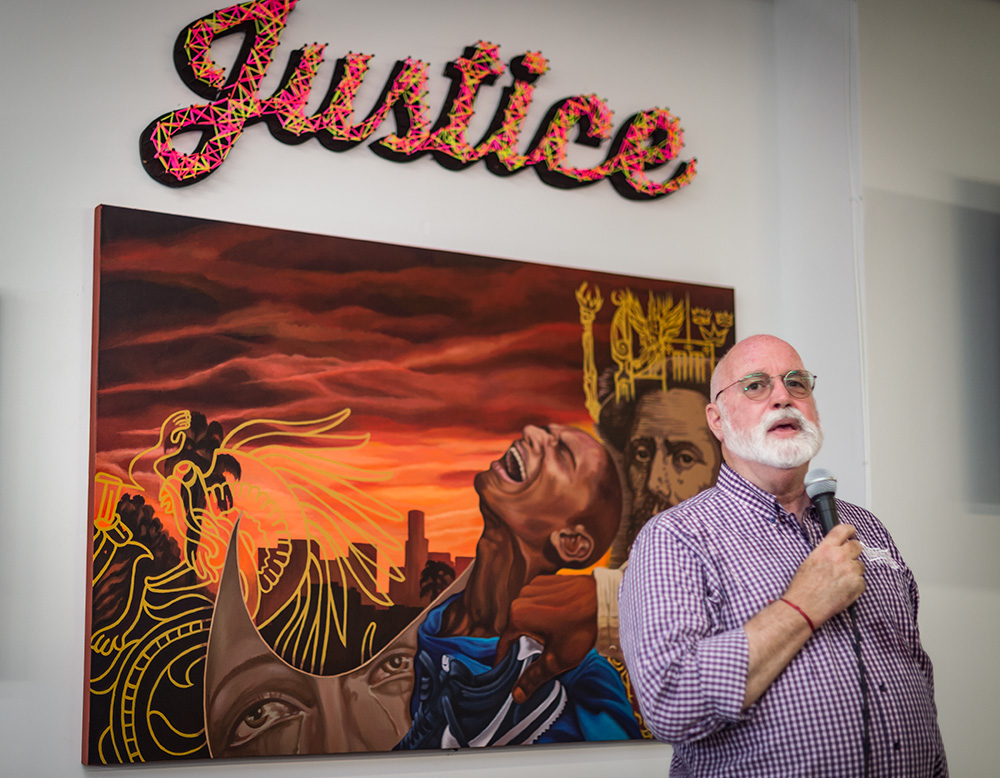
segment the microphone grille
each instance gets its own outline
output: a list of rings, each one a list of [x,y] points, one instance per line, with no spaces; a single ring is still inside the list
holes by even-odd
[[[834,494],[836,491],[837,479],[829,470],[818,468],[812,470],[806,475],[805,482],[805,488],[807,494],[811,500],[822,494]]]

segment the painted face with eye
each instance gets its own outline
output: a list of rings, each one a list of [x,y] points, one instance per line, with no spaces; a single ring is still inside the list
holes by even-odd
[[[409,702],[413,685],[413,659],[416,649],[416,623],[409,627],[373,658],[357,669],[337,676],[315,676],[282,662],[262,639],[248,613],[241,595],[235,543],[231,543],[217,598],[206,659],[205,702],[206,729],[212,757],[332,753],[391,750],[410,727]]]
[[[610,544],[620,520],[621,498],[617,475],[609,455],[595,438],[580,429],[552,423],[546,427],[526,426],[522,434],[490,468],[475,477],[474,485],[480,496],[480,505],[485,521],[499,521],[516,535],[527,554],[552,552],[558,566],[580,567],[595,562]]]
[[[698,392],[687,389],[677,388],[644,394],[638,401],[625,452],[626,475],[634,499],[630,519],[630,541],[641,526],[652,516],[697,494],[714,483],[721,463],[719,445],[708,427],[705,415],[706,397]]]

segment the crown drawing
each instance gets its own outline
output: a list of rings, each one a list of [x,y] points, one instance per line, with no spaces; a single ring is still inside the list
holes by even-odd
[[[689,294],[675,302],[672,294],[656,294],[650,290],[645,310],[633,291],[627,288],[612,290],[610,300],[615,307],[610,326],[610,353],[617,367],[614,374],[615,400],[626,401],[635,398],[637,382],[656,381],[665,392],[673,382],[708,383],[718,355],[734,322],[733,312],[691,306]],[[594,324],[604,304],[599,288],[583,282],[576,290],[582,333],[583,363],[583,385],[587,410],[593,420],[598,421],[601,405],[598,395],[598,371],[595,356]]]

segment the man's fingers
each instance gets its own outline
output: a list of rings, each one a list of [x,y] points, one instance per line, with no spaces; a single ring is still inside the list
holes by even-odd
[[[517,704],[525,703],[539,687],[556,676],[559,672],[551,667],[544,652],[538,659],[526,668],[521,677],[515,685],[511,695]]]
[[[494,666],[500,663],[507,654],[511,647],[518,639],[521,633],[509,631],[501,635],[498,641],[497,646],[496,657],[494,662]]]
[[[838,524],[827,534],[824,540],[835,545],[842,545],[856,536],[856,530],[853,526],[845,524]]]
[[[521,637],[527,637],[535,641],[544,646],[547,644],[549,637],[542,633],[525,627],[518,628],[518,625],[511,625],[498,639],[495,659],[493,665],[494,667],[500,663],[506,656],[511,649],[517,645]]]

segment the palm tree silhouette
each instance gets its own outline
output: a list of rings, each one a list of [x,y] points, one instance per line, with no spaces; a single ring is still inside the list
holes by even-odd
[[[420,597],[422,598],[429,595],[432,600],[447,588],[456,578],[455,570],[445,562],[433,560],[428,560],[420,576]]]

